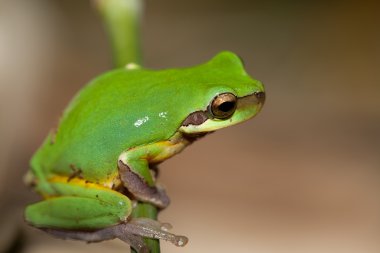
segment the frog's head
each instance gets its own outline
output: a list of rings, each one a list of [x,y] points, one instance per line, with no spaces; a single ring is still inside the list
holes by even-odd
[[[214,131],[218,129],[230,126],[247,120],[255,116],[261,109],[265,100],[264,88],[261,82],[253,79],[246,73],[241,58],[230,52],[223,52],[215,56],[212,60],[200,67],[203,71],[207,71],[207,76],[210,77],[210,73],[215,75],[215,79],[211,83],[203,84],[202,93],[202,105],[195,111],[191,113],[187,117],[182,123],[180,131],[186,134],[196,135]]]

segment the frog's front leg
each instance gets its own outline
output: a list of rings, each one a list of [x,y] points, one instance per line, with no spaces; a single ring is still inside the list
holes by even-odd
[[[151,203],[160,208],[165,208],[169,203],[169,199],[164,190],[155,186],[155,183],[150,171],[149,164],[156,164],[165,160],[178,153],[184,149],[191,141],[182,136],[182,134],[178,133],[168,140],[136,147],[122,153],[119,157],[118,165],[120,177],[124,185],[134,196],[138,200]]]

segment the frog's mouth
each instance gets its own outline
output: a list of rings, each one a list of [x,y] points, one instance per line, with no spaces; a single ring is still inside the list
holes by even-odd
[[[261,109],[265,101],[265,92],[256,92],[254,93],[243,97],[237,98],[237,103],[235,112],[228,118],[220,119],[213,117],[209,109],[202,111],[197,111],[192,113],[183,121],[179,131],[191,135],[193,134],[198,135],[202,133],[212,132],[218,129],[226,127],[240,123],[249,119],[256,115]]]

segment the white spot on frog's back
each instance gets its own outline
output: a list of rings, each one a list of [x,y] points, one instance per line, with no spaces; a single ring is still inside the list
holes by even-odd
[[[136,127],[140,127],[141,126],[147,122],[149,121],[149,117],[147,116],[144,117],[139,119],[134,122],[134,126]]]
[[[163,118],[167,120],[167,112],[160,112],[159,115],[160,118]]]

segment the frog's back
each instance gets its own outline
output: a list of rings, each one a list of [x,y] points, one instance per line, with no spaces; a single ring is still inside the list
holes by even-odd
[[[155,76],[157,72],[145,70],[137,70],[131,71],[120,69],[102,75],[83,88],[72,101],[64,113],[57,130],[51,132],[33,158],[31,164],[34,170],[42,170],[45,175],[55,174],[68,176],[79,171],[85,174],[84,178],[96,181],[108,180],[117,174],[117,159],[121,152],[129,148],[171,137],[175,132],[181,121],[170,118],[167,111],[165,105],[162,108],[162,100],[157,94],[162,88],[162,84],[152,81],[160,79]]]
[[[123,151],[138,146],[169,139],[178,129],[185,118],[193,112],[206,109],[208,103],[218,94],[220,85],[229,84],[237,96],[243,96],[252,91],[252,79],[246,74],[239,58],[231,53],[226,52],[218,55],[208,62],[204,64],[189,68],[154,71],[143,69],[120,69],[109,72],[100,76],[83,88],[68,106],[64,113],[56,133],[50,134],[32,160],[32,167],[35,172],[40,171],[43,175],[55,174],[68,176],[75,172],[81,171],[85,179],[95,181],[107,180],[117,174],[117,158]]]

